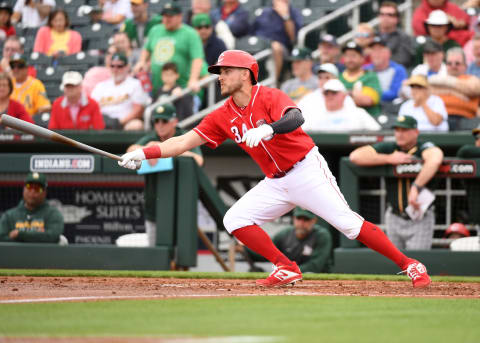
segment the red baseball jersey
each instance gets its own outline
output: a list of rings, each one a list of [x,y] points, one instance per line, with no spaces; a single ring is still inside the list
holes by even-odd
[[[300,127],[290,133],[274,135],[273,139],[261,141],[257,147],[249,148],[246,144],[241,142],[243,134],[248,130],[266,123],[268,124],[279,120],[288,109],[297,108],[294,102],[284,93],[280,90],[259,85],[255,85],[252,89],[251,101],[245,108],[241,108],[236,105],[231,96],[224,105],[206,116],[193,130],[207,141],[206,145],[212,148],[216,148],[228,138],[233,140],[255,160],[267,177],[271,177],[275,174],[289,170],[293,165],[304,157],[315,145],[313,141]]]

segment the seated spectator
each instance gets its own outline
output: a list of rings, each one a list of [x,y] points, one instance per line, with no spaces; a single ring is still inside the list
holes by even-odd
[[[162,70],[161,76],[163,84],[157,96],[159,101],[163,97],[167,97],[171,95],[176,95],[180,94],[182,90],[178,83],[179,75],[176,64],[172,62],[168,62],[163,65]],[[176,118],[180,121],[192,115],[193,113],[193,104],[194,102],[192,94],[187,94],[173,102],[176,110]]]
[[[331,272],[333,264],[331,253],[333,244],[333,240],[330,231],[317,225],[317,218],[312,212],[296,206],[293,213],[293,226],[288,227],[275,234],[272,239],[276,247],[291,260],[297,263],[302,273],[327,273]],[[236,245],[236,251],[244,255],[249,263],[252,271],[261,271],[253,265],[255,261],[266,261],[263,257],[257,254],[242,245]]]
[[[395,62],[391,61],[391,51],[387,44],[380,36],[376,36],[370,45],[370,51],[372,64],[366,65],[365,70],[372,70],[376,73],[380,83],[382,92],[381,102],[390,102],[397,98],[403,82],[407,77],[407,72],[403,66]]]
[[[23,189],[23,200],[14,208],[8,210],[0,217],[0,241],[7,242],[54,243],[59,243],[60,237],[63,233],[64,229],[64,221],[60,211],[46,202],[47,188],[47,181],[45,175],[34,172],[29,174],[26,179]]]
[[[101,82],[110,79],[111,76],[110,67],[111,58],[117,51],[113,44],[108,48],[104,57],[104,66],[95,66],[90,68],[85,74],[84,79],[82,83],[83,87],[83,90],[87,96],[91,96],[91,93],[96,85]]]
[[[50,13],[47,25],[40,28],[37,33],[33,50],[48,56],[58,56],[75,54],[81,51],[82,45],[82,38],[79,33],[73,30],[69,29],[70,24],[68,15],[64,9],[56,9]]]
[[[245,36],[250,32],[249,17],[249,12],[242,6],[238,0],[222,0],[223,4],[216,8],[211,11],[211,15],[214,23],[218,23],[221,21],[225,22],[233,36],[237,38]]]
[[[417,65],[412,71],[411,75],[421,75],[428,76],[436,74],[444,75],[447,73],[446,66],[443,62],[444,54],[443,49],[441,45],[435,42],[428,38],[423,47],[423,64]]]
[[[16,31],[14,26],[13,26],[11,22],[11,18],[13,11],[12,7],[10,6],[8,2],[1,2],[0,5],[0,40],[1,42],[5,41],[7,37],[16,35]]]
[[[314,115],[304,116],[305,122],[302,127],[305,131],[335,131],[340,132],[356,130],[380,130],[381,127],[377,121],[362,108],[356,106],[350,102],[345,101],[348,95],[347,90],[342,82],[337,79],[333,79],[326,82],[323,86],[323,93],[325,104],[325,109],[319,108]]]
[[[292,74],[295,77],[284,82],[281,86],[281,90],[287,94],[293,101],[297,103],[307,94],[318,88],[318,78],[313,74],[312,69],[313,63],[310,49],[306,48],[296,48],[292,50],[290,58],[289,58],[292,63]]]
[[[120,52],[126,55],[128,59],[130,65],[134,65],[138,62],[139,56],[139,51],[135,51],[132,46],[131,42],[128,36],[125,32],[116,32],[113,36],[113,41],[112,43],[115,47],[117,52]]]
[[[461,146],[456,155],[456,157],[464,159],[471,159],[480,158],[480,125],[472,130],[472,134],[475,140],[475,144],[468,144]],[[474,182],[476,181],[475,179]]]
[[[288,56],[296,40],[298,32],[303,24],[303,19],[299,10],[292,7],[289,0],[272,0],[272,7],[265,7],[260,15],[256,17],[252,26],[252,31],[254,35],[270,40],[275,66],[277,80],[280,80],[281,73],[283,66],[284,57]]]
[[[456,41],[448,37],[448,32],[451,30],[452,26],[448,17],[442,10],[436,10],[431,12],[425,23],[427,35],[429,36],[431,40],[441,45],[444,53],[451,48],[460,46]],[[417,65],[423,62],[423,44],[419,44],[417,48],[415,60],[415,64]],[[419,37],[418,40],[422,41],[421,37]]]
[[[449,32],[448,37],[456,41],[462,46],[474,35],[469,30],[470,18],[466,12],[465,12],[458,6],[450,0],[422,0],[421,5],[416,8],[413,15],[412,23],[413,31],[416,36],[426,35],[426,29],[423,24],[433,10],[441,10],[447,14],[454,29]]]
[[[105,81],[98,83],[92,91],[91,97],[98,102],[106,124],[106,128],[111,129],[138,130],[143,130],[143,123],[142,119],[144,108],[150,101],[150,97],[144,92],[139,80],[129,76],[130,68],[127,57],[121,53],[116,53],[111,57],[110,68],[112,77]]]
[[[185,16],[185,23],[191,26],[193,26],[192,24],[192,20],[195,15],[200,14],[205,14],[210,15],[210,13],[212,9],[212,4],[211,0],[191,0],[191,5],[187,12]]]
[[[417,122],[417,127],[419,131],[448,131],[449,128],[447,119],[448,115],[443,100],[439,97],[430,93],[429,85],[425,76],[421,75],[414,75],[407,80],[406,85],[410,87],[411,91],[411,99],[403,103],[400,108],[399,116],[412,116]]]
[[[466,73],[480,78],[480,34],[478,34],[473,38],[472,42],[472,46],[473,60],[468,66]]]
[[[451,239],[455,239],[467,237],[470,237],[470,233],[468,229],[466,228],[464,224],[460,223],[451,223],[447,229],[444,234],[444,238]]]
[[[388,1],[383,1],[380,5],[378,16],[379,23],[377,33],[387,44],[391,52],[391,60],[407,68],[411,65],[415,53],[414,42],[410,36],[400,29],[399,25],[400,23],[400,16],[396,2]]]
[[[381,111],[380,104],[381,94],[381,87],[377,76],[374,72],[365,70],[363,69],[364,59],[363,50],[359,45],[352,41],[344,46],[342,50],[344,63],[346,68],[344,72],[339,75],[339,78],[350,93],[356,105],[363,108],[371,115],[375,117],[379,115]]]
[[[0,62],[0,72],[5,72],[13,79],[12,69],[11,71],[10,65],[11,55],[17,54],[24,55],[24,49],[22,44],[17,36],[9,36],[6,40],[4,44],[3,49],[2,58]],[[28,66],[28,75],[36,78],[36,69],[32,66]]]
[[[105,128],[105,124],[97,102],[83,93],[82,88],[82,76],[79,72],[73,71],[68,71],[63,74],[61,88],[65,94],[55,100],[52,107],[48,128],[62,130],[68,129],[81,130],[91,130],[89,129],[101,130]]]
[[[480,101],[480,79],[474,76],[466,74],[466,62],[463,50],[460,47],[451,49],[447,53],[446,61],[447,67],[447,75],[434,75],[429,77],[429,82],[432,88],[432,93],[438,95],[443,101],[447,110],[449,127],[451,131],[457,130],[472,129],[472,125],[475,126],[474,121],[470,120],[480,115],[479,107]]]
[[[318,50],[319,56],[320,65],[330,63],[335,65],[338,71],[342,72],[344,69],[344,65],[340,61],[341,54],[341,50],[339,45],[336,39],[333,35],[327,34],[321,34],[320,39],[317,50]]]
[[[150,30],[154,26],[162,23],[162,16],[158,14],[148,11],[149,1],[139,0],[130,0],[131,8],[134,17],[126,19],[120,30],[121,32],[125,32],[128,36],[132,44],[133,49],[138,51],[139,54],[144,44]]]
[[[45,88],[41,81],[28,75],[28,67],[26,58],[22,55],[18,54],[14,54],[11,58],[10,65],[14,78],[13,79],[14,89],[11,95],[11,99],[18,101],[23,105],[30,116],[43,112],[48,112],[51,108],[51,104],[47,96]]]
[[[13,9],[13,14],[11,18],[12,23],[16,23],[21,20],[22,27],[27,28],[37,28],[46,24],[48,16],[51,11],[56,5],[55,0],[44,0],[40,1],[32,0],[17,0],[15,5]]]
[[[22,104],[9,98],[13,91],[13,83],[10,77],[4,72],[0,72],[0,113],[4,114],[4,113],[16,118],[32,123],[34,122],[27,112]],[[0,123],[0,129],[4,128]]]
[[[214,31],[212,21],[208,14],[196,14],[192,19],[192,25],[195,29],[199,35],[202,41],[205,57],[206,61],[208,65],[212,65],[216,63],[221,53],[227,49],[226,45],[221,39],[217,37]]]
[[[99,7],[102,7],[103,12],[102,16],[102,20],[107,23],[120,27],[123,22],[127,19],[133,18],[133,16],[131,8],[131,4],[129,0],[98,0]]]
[[[367,23],[360,23],[355,29],[354,42],[362,48],[364,56],[364,64],[370,64],[370,45],[373,40],[375,36],[375,32],[373,28]]]
[[[474,33],[473,37],[466,43],[463,47],[466,57],[467,63],[468,65],[474,61],[473,48],[473,43],[475,39],[476,36],[480,35],[480,16],[477,16],[475,20],[474,19],[475,23],[472,30]]]

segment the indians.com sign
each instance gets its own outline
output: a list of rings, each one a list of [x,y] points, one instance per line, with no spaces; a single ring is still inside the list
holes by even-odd
[[[34,172],[53,173],[92,173],[94,169],[94,157],[90,155],[32,155],[30,159],[30,171]]]

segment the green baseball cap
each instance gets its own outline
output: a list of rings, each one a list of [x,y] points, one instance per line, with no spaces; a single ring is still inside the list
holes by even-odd
[[[46,176],[43,174],[37,172],[33,172],[28,174],[26,179],[25,180],[25,184],[30,183],[34,183],[39,184],[43,187],[45,188],[47,187],[47,183]]]
[[[165,4],[161,12],[162,15],[172,15],[181,14],[182,12],[182,8],[175,2],[169,2]]]
[[[9,63],[11,64],[17,62],[19,62],[25,65],[25,67],[28,63],[27,62],[27,57],[23,54],[18,53],[14,53],[11,57]]]
[[[416,129],[417,127],[417,120],[411,116],[407,115],[402,115],[404,116],[398,116],[396,121],[392,126],[392,128],[399,128],[412,129]]]
[[[177,117],[176,111],[175,107],[172,104],[168,103],[166,104],[160,105],[155,108],[152,113],[152,120],[161,119],[169,120]]]
[[[309,219],[313,219],[317,216],[313,213],[303,208],[297,206],[294,210],[293,214],[295,218],[296,217],[304,217]]]
[[[307,60],[311,60],[312,58],[311,54],[312,52],[310,49],[306,48],[294,48],[289,58],[292,61]]]
[[[126,65],[128,64],[128,60],[127,56],[123,53],[119,52],[121,53],[114,53],[111,58],[111,61],[121,61]]]
[[[201,14],[196,14],[192,19],[192,25],[193,27],[210,26],[212,25],[212,21],[209,15],[205,13],[199,13]]]

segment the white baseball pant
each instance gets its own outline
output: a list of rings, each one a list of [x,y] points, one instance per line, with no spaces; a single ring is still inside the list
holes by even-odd
[[[230,233],[237,229],[255,224],[260,225],[273,220],[292,210],[296,205],[311,211],[325,220],[350,239],[355,239],[359,233],[364,221],[362,217],[350,209],[338,187],[335,179],[328,167],[327,163],[316,146],[307,154],[305,159],[295,164],[294,168],[282,178],[266,178],[259,183],[238,200],[227,212],[223,221],[226,229]]]

